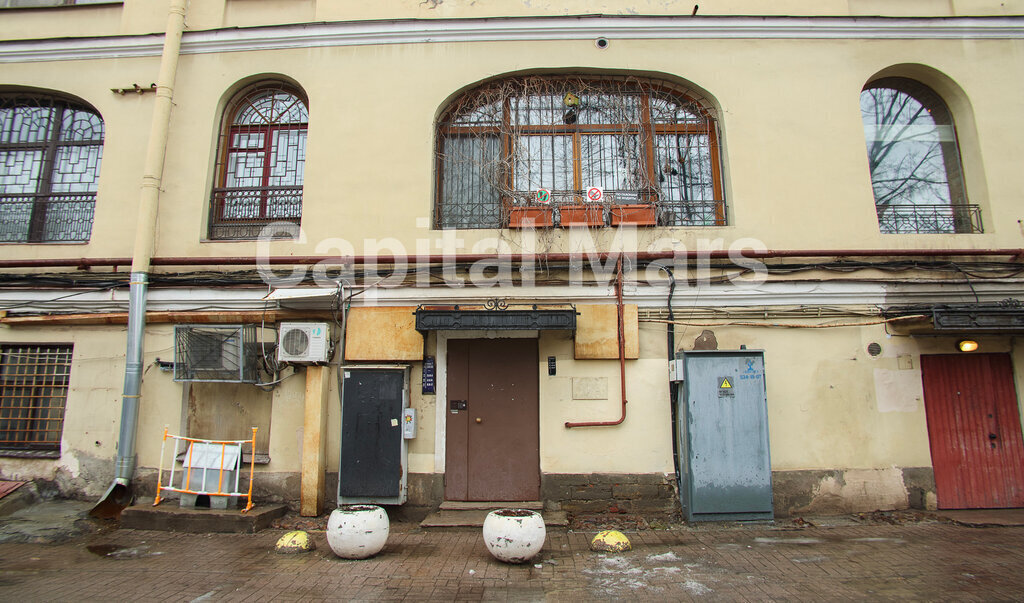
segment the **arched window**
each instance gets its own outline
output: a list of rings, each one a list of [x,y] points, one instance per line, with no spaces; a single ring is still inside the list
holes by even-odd
[[[280,84],[264,84],[249,89],[241,94],[229,105],[218,149],[217,182],[211,197],[210,239],[256,239],[267,225],[277,223],[271,236],[294,236],[297,232],[301,217],[305,154],[308,119],[307,105],[298,91]]]
[[[0,242],[84,242],[90,239],[104,138],[104,122],[95,111],[79,103],[54,96],[19,94],[2,94],[0,98]]]
[[[967,204],[955,128],[950,111],[942,100],[933,90],[914,80],[893,77],[874,81],[863,90],[860,101],[872,184],[880,230],[884,233],[941,233],[982,232],[979,207]]]
[[[705,226],[726,224],[717,127],[709,111],[691,96],[666,82],[646,79],[562,75],[515,77],[492,82],[460,95],[439,119],[437,145],[436,228],[493,228],[525,226],[527,215],[535,226],[597,225],[627,223],[642,225]]]

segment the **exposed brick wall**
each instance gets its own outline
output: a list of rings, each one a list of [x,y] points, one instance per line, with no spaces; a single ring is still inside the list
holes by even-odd
[[[619,512],[641,514],[674,514],[679,512],[679,501],[673,477],[662,474],[546,474],[542,475],[541,497],[547,505],[572,513]]]

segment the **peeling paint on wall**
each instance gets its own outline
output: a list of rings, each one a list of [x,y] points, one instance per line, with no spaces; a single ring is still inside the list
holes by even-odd
[[[604,400],[608,398],[608,379],[605,377],[572,377],[572,398],[575,400]]]
[[[888,510],[909,508],[908,495],[904,484],[902,471],[895,467],[883,469],[847,469],[837,476],[825,476],[814,489],[811,502],[803,512],[828,514],[833,513],[845,513],[869,510]]]

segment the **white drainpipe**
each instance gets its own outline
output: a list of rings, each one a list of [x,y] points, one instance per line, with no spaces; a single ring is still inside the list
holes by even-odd
[[[138,216],[131,271],[125,374],[121,417],[114,480],[91,514],[100,517],[116,517],[131,501],[130,482],[133,476],[136,462],[136,439],[143,368],[143,341],[149,268],[154,251],[159,196],[167,143],[174,85],[180,51],[181,39],[184,28],[187,0],[170,0],[164,41],[139,201]]]

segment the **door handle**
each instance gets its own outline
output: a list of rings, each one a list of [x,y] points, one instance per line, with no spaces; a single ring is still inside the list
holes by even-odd
[[[475,419],[475,422],[479,424],[482,423],[482,419],[478,417],[478,418]]]
[[[991,440],[996,440],[998,436],[994,433],[989,433],[987,437]]]

